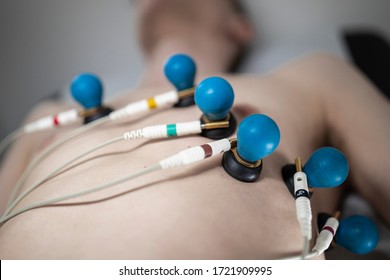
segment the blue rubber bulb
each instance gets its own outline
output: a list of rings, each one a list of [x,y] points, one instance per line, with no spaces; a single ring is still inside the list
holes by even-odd
[[[207,118],[211,121],[217,121],[226,119],[228,115],[233,104],[234,98],[234,93],[233,89],[229,83],[225,79],[218,77],[209,77],[200,82],[198,86],[196,87],[194,97],[195,102],[199,108]]]
[[[323,147],[315,151],[304,166],[303,169],[307,176],[309,186],[313,187],[324,188],[331,188],[336,187],[342,184],[346,179],[348,175],[349,170],[348,161],[344,155],[340,151],[335,148],[331,147]]]
[[[175,54],[169,58],[166,62],[164,67],[164,71],[165,75],[169,81],[173,84],[178,91],[179,91],[194,87],[194,83],[196,71],[196,65],[192,58],[185,54]]]
[[[278,147],[280,140],[280,131],[278,126],[272,118],[262,114],[255,114],[249,116],[242,120],[238,128],[237,137],[237,151],[241,158],[250,162],[255,162],[269,155]]]
[[[362,216],[358,215],[354,215],[340,221],[339,227],[336,233],[336,243],[352,252],[356,254],[366,254],[372,252],[376,247],[378,243],[379,239],[379,233],[376,225],[369,218]]]
[[[101,81],[96,75],[91,74],[87,73],[83,73],[75,77],[72,82],[70,87],[72,96],[76,100],[86,109],[90,109],[100,107],[102,102],[103,89]]]

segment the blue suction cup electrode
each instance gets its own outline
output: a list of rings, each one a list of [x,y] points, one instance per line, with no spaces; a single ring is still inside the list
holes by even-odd
[[[225,170],[228,174],[239,181],[248,182],[254,182],[260,175],[263,164],[263,158],[273,153],[278,146],[280,141],[280,131],[278,126],[272,118],[262,114],[255,114],[247,117],[239,124],[237,135],[237,147],[225,153],[224,154],[222,163]]]
[[[341,246],[356,254],[366,254],[372,252],[376,247],[378,243],[379,239],[379,233],[377,227],[373,221],[368,218],[364,216],[359,215],[355,215],[341,220],[335,237],[336,243]]]
[[[247,117],[241,122],[238,128],[237,139],[237,152],[241,158],[249,162],[255,162],[269,155],[278,147],[280,140],[280,131],[278,126],[272,118],[262,114],[255,114]]]
[[[88,109],[97,108],[101,106],[103,93],[103,88],[101,80],[95,75],[88,73],[84,73],[79,75],[74,78],[71,84],[71,93],[74,99],[78,101],[84,108],[88,110]]]
[[[331,147],[322,147],[324,148],[317,149],[311,156],[305,165],[304,164],[303,171],[307,174],[308,183],[310,187],[326,188],[331,188],[336,187],[342,184],[346,179],[348,175],[349,168],[348,161],[344,155],[340,151],[335,148]]]
[[[195,91],[195,103],[203,113],[208,120],[213,121],[217,121],[226,119],[228,115],[233,104],[234,98],[234,93],[233,89],[229,83],[225,79],[218,77],[209,77],[200,82]]]
[[[96,111],[85,116],[84,120],[84,124],[86,124],[108,115],[108,114],[112,112],[112,109],[102,106],[103,88],[101,80],[97,76],[93,74],[88,73],[84,73],[75,77],[72,82],[70,88],[73,98],[83,106],[85,110],[97,109]]]
[[[192,58],[185,54],[175,54],[168,58],[166,62],[164,67],[164,71],[165,75],[169,81],[173,84],[178,91],[180,91],[194,87],[194,83],[196,71],[196,65]]]

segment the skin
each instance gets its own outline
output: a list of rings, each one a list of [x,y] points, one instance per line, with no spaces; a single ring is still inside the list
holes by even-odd
[[[161,171],[126,182],[109,189],[67,201],[58,205],[31,210],[15,217],[0,227],[0,259],[257,259],[278,259],[299,253],[303,245],[295,215],[295,202],[282,180],[280,168],[300,156],[305,163],[313,151],[322,146],[333,146],[342,151],[349,160],[350,174],[345,185],[332,189],[316,189],[312,200],[313,218],[320,212],[332,213],[337,210],[344,191],[353,187],[368,200],[385,222],[390,223],[390,213],[385,210],[390,201],[388,165],[390,152],[389,142],[390,130],[386,122],[390,117],[390,103],[361,75],[345,62],[325,54],[316,54],[296,60],[265,76],[251,75],[231,75],[224,73],[227,61],[219,63],[217,59],[211,70],[203,66],[197,77],[197,82],[211,75],[221,76],[228,80],[235,91],[235,104],[232,110],[239,121],[247,115],[255,113],[266,114],[275,120],[281,130],[281,141],[277,151],[264,159],[264,167],[259,180],[251,184],[239,182],[228,175],[221,166],[221,156],[217,156],[188,167]],[[212,141],[199,136],[191,136],[156,142],[145,140],[118,143],[91,154],[69,170],[42,185],[19,204],[17,209],[36,202],[86,189],[123,176],[153,164],[188,147],[203,144]],[[196,106],[186,108],[173,108],[159,111],[145,117],[140,116],[124,123],[103,126],[73,140],[52,153],[31,175],[25,185],[24,190],[43,177],[62,163],[95,145],[121,135],[125,132],[150,125],[195,120],[202,114]],[[1,205],[4,209],[5,202],[20,173],[31,159],[37,156],[50,144],[71,132],[75,127],[68,128],[27,136],[15,143],[1,169],[0,178],[2,189]],[[152,75],[164,56],[179,49],[184,50],[198,61],[207,61],[201,51],[185,40],[168,39],[149,52],[151,59],[146,66],[149,79],[142,82],[135,92],[125,92],[109,103],[115,108],[171,89],[161,74]],[[67,108],[62,104],[45,104],[34,111],[28,121]],[[237,41],[233,41],[232,50],[237,46]]]

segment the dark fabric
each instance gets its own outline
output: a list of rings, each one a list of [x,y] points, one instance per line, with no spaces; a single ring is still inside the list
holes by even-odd
[[[343,35],[348,50],[354,63],[389,99],[390,97],[390,45],[386,40],[385,36],[377,31],[371,30],[359,31],[353,30],[355,31],[345,31]]]

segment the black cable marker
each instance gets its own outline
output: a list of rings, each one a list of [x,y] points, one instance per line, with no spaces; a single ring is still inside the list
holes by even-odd
[[[279,128],[273,119],[265,115],[259,114],[255,114],[245,118],[239,125],[237,135],[237,141],[232,145],[232,149],[229,151],[224,153],[222,164],[226,172],[235,179],[245,182],[252,182],[256,181],[260,174],[262,169],[262,159],[274,152],[274,150],[278,147],[280,140],[280,132]]]

